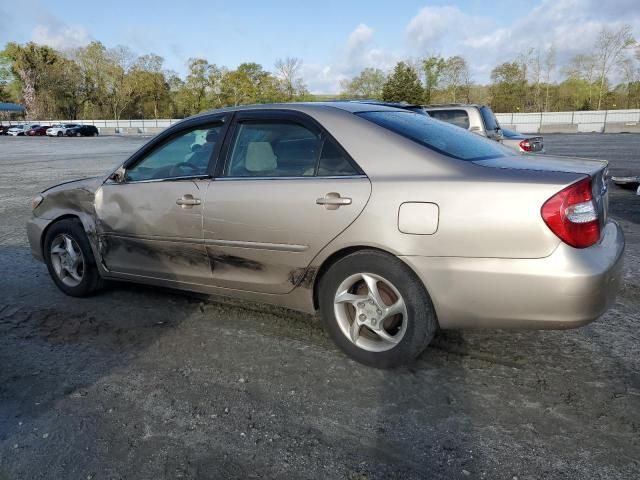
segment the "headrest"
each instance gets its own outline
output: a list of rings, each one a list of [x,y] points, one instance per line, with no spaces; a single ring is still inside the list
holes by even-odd
[[[206,142],[216,142],[218,138],[218,130],[216,129],[211,129],[213,130],[209,130],[206,136]]]
[[[277,168],[277,158],[273,151],[271,144],[268,142],[250,142],[247,147],[247,152],[245,160],[245,169],[251,172],[261,172],[273,170]]]

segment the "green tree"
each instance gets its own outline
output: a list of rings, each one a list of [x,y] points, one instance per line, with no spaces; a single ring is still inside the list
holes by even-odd
[[[342,96],[348,98],[357,98],[382,100],[383,87],[387,79],[386,75],[382,70],[375,68],[365,68],[355,77],[350,80],[344,80],[341,82]]]
[[[506,62],[494,68],[491,73],[492,84],[490,89],[491,91],[491,104],[495,111],[500,112],[525,111],[527,79],[526,81],[526,74],[519,62],[515,61],[513,62]]]
[[[395,67],[393,72],[384,84],[382,95],[384,101],[397,102],[405,101],[409,103],[421,103],[424,95],[424,91],[417,74],[415,70],[404,62],[399,62]]]
[[[424,99],[427,104],[431,103],[434,92],[437,89],[441,79],[441,76],[446,67],[446,62],[441,56],[432,56],[422,60],[422,67],[425,78]]]
[[[38,109],[38,98],[43,81],[51,73],[51,68],[60,58],[57,52],[48,46],[43,46],[30,42],[25,45],[9,42],[4,51],[4,55],[10,60],[12,73],[20,79],[22,90],[22,96],[25,106],[27,116],[34,118],[40,117],[40,113]]]

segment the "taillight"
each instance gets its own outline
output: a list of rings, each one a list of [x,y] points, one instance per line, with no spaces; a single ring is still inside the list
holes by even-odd
[[[596,243],[600,237],[600,227],[597,210],[592,193],[591,177],[587,177],[565,188],[546,201],[542,207],[541,212],[542,218],[548,226],[562,241],[576,248],[586,248]]]
[[[528,152],[532,151],[532,146],[529,140],[524,140],[519,143],[520,148],[524,151]]]

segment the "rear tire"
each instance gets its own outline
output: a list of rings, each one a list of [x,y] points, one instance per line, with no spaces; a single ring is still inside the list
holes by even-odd
[[[89,241],[79,220],[73,219],[66,219],[55,223],[49,228],[44,239],[43,250],[46,265],[55,284],[65,294],[76,297],[82,297],[89,296],[100,288],[102,282]]]
[[[76,137],[80,137],[81,135],[81,133],[80,132],[76,132],[75,135]]]
[[[319,299],[321,315],[325,329],[333,340],[348,356],[361,363],[377,368],[392,368],[408,363],[418,356],[429,344],[437,329],[437,320],[431,300],[420,280],[406,264],[394,256],[375,250],[362,250],[338,260],[321,278],[319,288]]]

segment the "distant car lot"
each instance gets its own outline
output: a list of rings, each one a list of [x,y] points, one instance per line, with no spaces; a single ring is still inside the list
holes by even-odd
[[[115,287],[87,300],[68,299],[55,289],[42,265],[30,260],[24,229],[32,195],[60,181],[105,173],[147,140],[139,137],[80,138],[70,143],[43,138],[4,138],[0,138],[0,319],[0,478],[202,477],[359,478],[552,478],[635,478],[639,477],[640,355],[640,198],[630,191],[610,186],[610,212],[622,224],[627,240],[625,284],[616,304],[603,318],[580,330],[520,333],[456,331],[442,333],[411,369],[378,372],[347,360],[322,333],[314,318],[283,310],[221,299],[207,299],[130,286]],[[545,149],[550,153],[609,159],[611,174],[632,175],[640,170],[640,135],[545,135]]]

